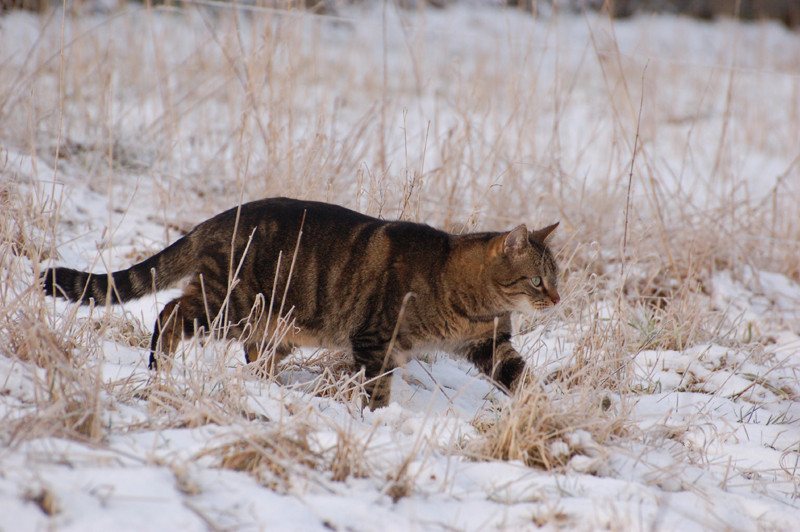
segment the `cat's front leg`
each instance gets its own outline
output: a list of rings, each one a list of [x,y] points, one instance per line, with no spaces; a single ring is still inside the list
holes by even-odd
[[[354,338],[352,342],[353,354],[357,368],[363,368],[365,373],[365,390],[368,396],[368,406],[373,410],[387,406],[390,400],[391,392],[391,371],[395,366],[394,362],[388,354],[388,342],[378,340],[372,336]]]
[[[480,339],[466,343],[458,349],[459,354],[463,355],[485,374],[509,391],[514,391],[521,380],[521,377],[526,365],[523,359],[510,343],[510,333],[500,333],[497,337]]]

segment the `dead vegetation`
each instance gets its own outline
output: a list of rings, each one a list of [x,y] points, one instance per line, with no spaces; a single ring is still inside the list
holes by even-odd
[[[580,472],[597,473],[602,470],[604,449],[614,445],[615,438],[625,437],[626,413],[621,405],[612,405],[609,394],[593,392],[589,386],[560,392],[555,386],[547,389],[537,383],[518,392],[511,403],[500,408],[491,414],[487,413],[476,419],[476,427],[481,434],[467,449],[467,455],[484,460],[519,460],[527,466],[559,471],[569,466]]]
[[[62,34],[44,19],[36,42],[28,43],[29,63],[0,62],[0,131],[3,135],[0,207],[0,347],[6,368],[21,368],[29,390],[0,419],[4,446],[52,436],[103,445],[112,434],[204,426],[229,428],[223,443],[215,441],[191,460],[251,474],[269,488],[287,493],[296,481],[321,475],[339,483],[351,478],[375,478],[394,502],[414,492],[417,478],[408,464],[435,452],[476,460],[517,460],[533,468],[603,474],[606,449],[641,436],[628,425],[632,396],[654,392],[633,381],[630,365],[643,350],[682,350],[705,342],[769,344],[768,336],[750,335],[711,303],[712,277],[718,271],[772,270],[800,283],[800,240],[796,104],[773,129],[761,120],[779,121],[766,98],[753,100],[740,85],[769,84],[776,72],[756,74],[718,64],[713,72],[690,65],[621,55],[607,21],[588,20],[598,35],[576,61],[569,49],[553,78],[528,59],[538,41],[495,43],[473,63],[458,65],[429,51],[425,35],[402,25],[391,35],[408,43],[402,56],[363,52],[356,63],[342,49],[357,46],[360,24],[264,14],[256,10],[240,15],[186,9],[168,21],[150,8],[117,19],[69,19],[63,59],[44,51],[61,50]],[[36,288],[38,273],[63,248],[97,238],[97,257],[83,257],[101,268],[117,243],[126,262],[141,253],[122,228],[140,223],[164,227],[162,246],[183,227],[240,201],[274,194],[338,202],[375,215],[413,219],[447,227],[489,229],[562,220],[555,240],[563,270],[564,299],[556,313],[522,321],[523,332],[563,331],[554,365],[544,344],[522,345],[524,355],[544,361],[511,401],[499,400],[474,414],[474,434],[451,446],[422,433],[405,456],[382,460],[374,447],[374,428],[361,433],[338,420],[319,429],[320,403],[362,421],[363,385],[346,354],[323,352],[287,362],[283,372],[312,374],[313,384],[304,388],[261,378],[241,364],[240,346],[218,342],[188,341],[172,372],[155,379],[144,370],[150,325],[118,310],[94,309],[88,315],[43,297]],[[753,195],[732,155],[745,147],[764,146],[767,132],[779,139],[766,148],[792,162],[765,192]],[[82,187],[108,211],[108,226],[84,230],[80,201],[58,193]],[[126,374],[111,378],[103,373],[108,342],[142,353]],[[671,93],[653,90],[658,85],[697,87],[697,99],[684,104],[685,120],[676,125]],[[796,400],[798,386],[752,375],[752,383]],[[28,496],[50,516],[58,512],[58,500],[45,488]],[[425,107],[408,108],[407,95],[438,98],[444,117]],[[634,133],[641,90],[648,124],[634,154]],[[120,33],[98,57],[94,43],[97,27]],[[321,32],[344,32],[335,51],[329,51]],[[139,408],[147,417],[119,419],[119,407]],[[703,110],[712,99],[725,102],[712,119]],[[270,407],[254,406],[269,387]],[[541,523],[557,523],[563,515],[555,511]],[[48,157],[55,130],[57,156]],[[687,381],[685,389],[703,392],[702,386]],[[788,92],[796,101],[796,72]],[[662,162],[677,155],[681,168]]]

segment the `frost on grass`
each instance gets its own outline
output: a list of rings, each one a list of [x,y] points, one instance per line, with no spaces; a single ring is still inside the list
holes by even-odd
[[[45,15],[7,13],[0,25],[0,511],[10,529],[83,529],[101,522],[118,529],[515,529],[534,527],[695,530],[763,529],[792,530],[800,520],[800,383],[800,253],[797,83],[800,37],[774,24],[705,23],[665,16],[622,21],[457,5],[441,11],[396,11],[345,5],[336,17],[273,12],[159,8],[65,17],[63,28]],[[393,404],[377,412],[362,409],[363,383],[346,354],[317,350],[298,351],[273,378],[246,364],[236,342],[196,339],[184,342],[169,371],[156,377],[147,370],[149,334],[160,307],[176,293],[164,293],[116,308],[80,307],[42,297],[34,281],[45,266],[56,264],[100,272],[123,268],[161,249],[197,223],[241,201],[277,195],[332,201],[378,216],[416,220],[455,230],[491,230],[561,221],[555,241],[562,270],[562,301],[552,314],[518,318],[516,345],[532,366],[524,387],[508,398],[465,362],[428,352],[393,374]]]

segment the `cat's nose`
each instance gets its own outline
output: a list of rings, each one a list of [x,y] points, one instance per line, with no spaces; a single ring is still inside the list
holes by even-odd
[[[559,292],[554,291],[551,296],[551,300],[553,305],[555,305],[559,303],[560,301],[560,297],[558,293]]]

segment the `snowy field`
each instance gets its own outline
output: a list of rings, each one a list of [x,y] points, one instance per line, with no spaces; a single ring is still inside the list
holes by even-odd
[[[373,7],[350,6],[318,16],[232,6],[90,9],[71,15],[9,12],[0,23],[0,530],[381,530],[800,530],[800,36],[775,23],[704,22],[669,16],[642,16],[613,22],[599,14],[538,13],[462,4],[442,10],[403,10],[377,3]],[[184,342],[171,374],[155,376],[147,370],[149,338],[158,308],[176,292],[162,293],[118,307],[79,307],[42,296],[34,281],[43,268],[54,264],[100,272],[124,268],[159,250],[203,219],[243,201],[277,195],[332,201],[377,216],[415,220],[456,231],[536,226],[562,221],[553,241],[562,269],[562,302],[552,313],[519,318],[514,343],[533,368],[529,386],[508,398],[465,362],[434,352],[394,372],[390,407],[373,412],[361,409],[360,383],[349,374],[346,354],[310,350],[294,353],[274,380],[260,379],[244,362],[240,345],[218,340]]]

